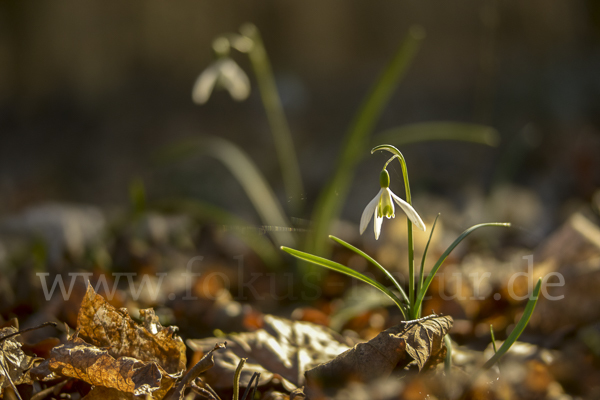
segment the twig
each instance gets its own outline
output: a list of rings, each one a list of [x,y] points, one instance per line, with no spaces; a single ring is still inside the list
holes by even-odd
[[[167,400],[180,400],[183,396],[186,387],[192,383],[200,374],[214,366],[213,353],[216,350],[226,348],[226,342],[221,343],[217,343],[214,348],[210,351],[195,365],[188,372],[180,381],[176,388],[172,388],[167,394],[164,399]]]
[[[8,380],[14,392],[14,393],[18,400],[22,400],[22,399],[17,389],[8,372],[1,359],[0,362],[0,366],[2,366],[2,368],[6,377]]]
[[[190,385],[190,388],[195,392],[201,396],[208,398],[210,400],[221,400],[216,397],[208,390],[204,388],[200,387],[193,381]]]
[[[256,372],[256,379],[254,385],[254,387],[250,396],[249,400],[251,400],[255,398],[255,394],[257,390],[261,374],[258,372]]]
[[[55,385],[42,390],[33,395],[30,400],[42,400],[48,395],[53,392],[56,396],[58,394],[57,392],[62,389],[62,388],[69,380],[70,379],[65,379],[65,380]]]
[[[260,376],[260,373],[256,372],[254,372],[244,393],[241,400],[246,400],[247,396],[249,393],[252,387],[254,381],[256,378],[256,383],[255,388],[258,385],[258,380]],[[255,390],[254,388],[252,396],[251,395],[250,400],[254,398],[254,393],[256,389]]]
[[[411,326],[415,324],[418,324],[427,320],[435,318],[442,316],[442,314],[438,315],[433,312],[433,310],[432,309],[432,314],[421,318],[412,320],[404,321],[402,322],[407,326]]]
[[[216,392],[208,383],[204,382],[205,387],[217,400],[221,400],[217,393]]]
[[[19,335],[23,333],[42,328],[46,326],[51,326],[55,327],[58,325],[54,322],[46,322],[38,326],[21,330],[8,335],[4,336],[0,338],[0,342],[1,342],[9,338]]]

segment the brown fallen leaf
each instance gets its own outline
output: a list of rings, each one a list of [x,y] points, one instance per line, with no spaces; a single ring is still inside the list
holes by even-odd
[[[405,366],[414,359],[420,370],[432,368],[444,359],[446,349],[443,343],[443,338],[451,328],[453,321],[451,317],[434,315],[413,321],[406,321],[382,332],[374,338],[367,342],[358,344],[329,362],[320,365],[306,372],[307,386],[307,394],[310,398],[321,387],[335,387],[340,386],[351,380],[369,382],[376,378],[383,378],[389,376],[395,368]]]
[[[269,315],[264,315],[263,328],[256,331],[227,335],[227,337],[190,340],[186,342],[193,350],[207,352],[214,347],[216,341],[227,341],[227,349],[214,355],[215,365],[203,375],[203,379],[215,389],[231,389],[235,370],[241,358],[248,358],[240,378],[240,387],[247,387],[253,372],[260,372],[259,386],[265,385],[276,377],[282,378],[282,383],[287,390],[292,390],[304,384],[304,375],[305,371],[317,365],[330,360],[349,348],[344,338],[335,332],[325,327],[307,322],[293,321]]]
[[[92,385],[102,386],[137,395],[144,394],[151,394],[162,388],[165,393],[173,384],[178,377],[167,374],[160,366],[153,362],[144,362],[131,357],[121,357],[117,359],[110,355],[108,350],[99,348],[88,343],[79,337],[75,337],[67,343],[52,349],[51,356],[47,361],[49,369],[59,376],[73,377],[84,381]]]
[[[78,323],[79,337],[83,338],[87,343],[100,347],[107,347],[110,355],[114,357],[132,357],[142,361],[154,361],[170,374],[181,373],[186,367],[186,347],[182,340],[175,334],[177,327],[163,327],[152,309],[140,310],[140,315],[143,320],[143,325],[137,324],[129,315],[126,309],[117,310],[101,296],[97,294],[89,284],[78,315]]]
[[[32,383],[28,372],[32,366],[35,359],[25,354],[21,348],[21,343],[16,340],[17,336],[15,334],[18,332],[17,328],[11,326],[0,329],[0,395],[2,395],[4,388],[12,386],[11,383],[15,385],[26,383]],[[15,335],[10,338],[5,338],[9,335]],[[2,337],[7,339],[2,340]]]
[[[183,397],[185,389],[189,386],[193,385],[195,379],[202,373],[214,366],[214,359],[213,352],[226,348],[226,342],[224,343],[217,343],[212,350],[207,353],[201,360],[192,367],[180,381],[176,387],[171,388],[165,397],[166,400],[181,400]]]
[[[600,282],[600,228],[595,219],[579,212],[574,214],[559,228],[542,243],[538,247],[533,255],[535,261],[533,275],[545,277],[543,293],[530,322],[530,326],[558,339],[557,332],[564,332],[571,327],[579,327],[594,323],[600,319],[600,293],[598,289]],[[527,294],[529,281],[525,278],[515,281],[517,295]],[[523,289],[519,291],[519,283]]]
[[[150,394],[156,399],[161,399],[181,376],[185,369],[185,345],[180,338],[174,335],[176,328],[163,328],[151,309],[140,311],[143,321],[143,326],[134,322],[125,310],[117,310],[109,304],[89,286],[79,311],[77,331],[66,344],[54,348],[50,353],[50,357],[32,370],[31,375],[40,380],[50,372],[54,375],[77,378],[92,385],[116,390],[120,393],[96,389],[92,393],[97,397],[105,393],[112,393],[107,398],[128,398],[129,394],[137,395]]]
[[[125,393],[116,389],[109,388],[100,386],[95,386],[86,396],[81,399],[84,400],[128,400],[143,399],[143,397],[136,398],[132,393]]]

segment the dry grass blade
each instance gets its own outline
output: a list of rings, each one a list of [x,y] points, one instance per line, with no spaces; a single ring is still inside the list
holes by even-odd
[[[165,400],[177,400],[181,399],[187,386],[192,385],[194,380],[201,374],[214,366],[213,352],[217,350],[226,348],[226,342],[222,343],[217,343],[212,350],[211,350],[197,363],[185,375],[178,384],[176,388],[172,388],[165,397]]]
[[[254,396],[258,386],[258,382],[260,377],[260,373],[259,372],[255,372],[252,376],[250,380],[249,384],[244,393],[241,400],[246,400],[246,399],[251,390],[252,392],[250,395],[249,399],[254,399]]]
[[[54,322],[45,322],[35,327],[24,329],[10,334],[2,337],[0,337],[0,342],[1,342],[15,336],[21,335],[23,333],[39,329],[47,326],[51,326],[56,327],[57,324]]]

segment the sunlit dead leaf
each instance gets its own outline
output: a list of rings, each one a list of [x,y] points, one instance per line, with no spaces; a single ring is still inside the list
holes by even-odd
[[[92,388],[92,390],[81,400],[133,400],[137,398],[131,393],[125,393],[121,391],[115,389],[99,386],[97,386]],[[138,399],[143,399],[143,397],[139,397]]]
[[[232,387],[234,372],[241,358],[248,359],[241,374],[240,387],[247,387],[253,372],[260,372],[259,386],[264,385],[272,380],[275,374],[281,375],[283,385],[290,391],[304,383],[304,375],[305,371],[319,364],[330,360],[349,348],[343,337],[331,330],[325,327],[306,322],[293,321],[265,314],[263,328],[253,332],[235,334],[217,339],[213,338],[192,340],[187,341],[188,345],[194,350],[206,352],[214,347],[215,340],[227,340],[227,350],[214,354],[215,366],[203,375],[206,382],[217,389],[224,389]]]
[[[162,398],[182,374],[185,369],[185,346],[180,338],[174,335],[176,328],[163,328],[151,309],[139,311],[144,321],[142,327],[132,320],[125,310],[117,310],[109,304],[89,286],[82,303],[78,318],[78,331],[66,344],[53,348],[50,357],[33,370],[32,374],[37,377],[44,377],[49,371],[56,375],[76,378],[93,385],[118,390],[121,394],[112,391],[108,398],[128,398],[127,393],[137,395],[150,394],[157,399]],[[95,389],[94,396],[106,392],[102,389]]]
[[[177,374],[186,369],[185,344],[178,336],[174,336],[177,328],[162,326],[152,309],[140,310],[140,315],[143,320],[143,326],[136,323],[129,315],[126,309],[117,310],[101,296],[95,293],[91,285],[89,285],[86,294],[82,302],[78,317],[79,336],[89,343],[99,347],[107,347],[110,355],[116,358],[123,356],[135,358],[142,361],[154,361],[170,374]]]
[[[453,321],[450,316],[435,316],[430,318],[404,322],[384,331],[368,342],[358,344],[329,362],[325,363],[307,371],[306,376],[309,387],[336,386],[341,385],[348,381],[353,380],[368,382],[374,379],[389,376],[396,367],[406,365],[413,360],[417,363],[419,370],[432,368],[443,359],[446,350],[443,344],[443,338],[451,328]]]
[[[156,392],[160,387],[163,380],[165,385],[171,386],[177,377],[170,377],[160,366],[153,362],[145,362],[129,357],[121,357],[117,359],[110,355],[108,351],[89,344],[82,339],[76,337],[64,345],[56,347],[51,353],[51,357],[48,361],[50,370],[59,375],[77,378],[91,384],[117,389],[121,391],[137,395]]]
[[[0,394],[3,393],[4,388],[11,386],[10,380],[16,385],[27,383],[31,383],[30,377],[28,372],[32,366],[35,358],[25,355],[21,348],[21,343],[16,340],[17,336],[0,341]],[[0,330],[0,339],[19,331],[14,327],[10,326]]]

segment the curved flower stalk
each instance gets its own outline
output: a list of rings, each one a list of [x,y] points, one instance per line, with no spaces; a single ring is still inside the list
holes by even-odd
[[[266,51],[257,27],[249,22],[240,27],[240,34],[230,33],[215,39],[212,46],[217,60],[202,72],[195,82],[192,92],[193,101],[198,104],[203,104],[207,102],[215,87],[220,87],[228,90],[232,98],[237,101],[244,101],[250,95],[250,82],[248,76],[230,56],[230,50],[234,49],[248,56],[256,77],[256,81],[271,129],[280,165],[290,210],[294,214],[300,214],[303,204],[304,190],[299,165],[290,130],[277,89],[275,80]]]
[[[380,234],[382,222],[384,216],[389,219],[395,217],[394,201],[400,206],[407,216],[415,226],[422,231],[426,231],[426,227],[421,218],[412,206],[395,194],[389,188],[390,180],[388,171],[383,169],[380,176],[380,182],[381,188],[377,195],[370,201],[363,212],[360,222],[360,234],[362,235],[370,221],[372,216],[374,217],[374,228],[376,241]]]

